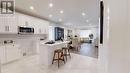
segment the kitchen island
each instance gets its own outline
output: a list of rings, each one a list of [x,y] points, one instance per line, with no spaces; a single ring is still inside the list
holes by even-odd
[[[54,50],[58,49],[62,49],[62,47],[66,47],[68,45],[66,44],[70,42],[68,41],[63,41],[65,42],[58,41],[58,42],[53,43],[55,44],[46,44],[41,42],[40,44],[40,48],[39,52],[40,50],[39,57],[40,64],[45,65],[47,67],[49,67],[52,63],[53,56],[54,54]]]

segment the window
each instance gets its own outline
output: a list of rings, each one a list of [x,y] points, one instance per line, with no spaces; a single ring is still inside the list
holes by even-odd
[[[91,34],[91,30],[80,30],[80,36],[81,38],[85,38],[89,37],[89,34]]]

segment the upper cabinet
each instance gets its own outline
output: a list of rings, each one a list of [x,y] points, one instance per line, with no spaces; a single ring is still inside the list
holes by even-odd
[[[17,19],[17,15],[0,15],[0,27],[1,25],[0,29],[0,33],[3,34],[16,34],[18,31],[17,25],[18,21]]]
[[[22,14],[17,15],[19,16],[18,19],[19,17],[18,22],[19,22],[18,26],[32,27],[34,28],[34,34],[48,34],[49,22],[41,19],[30,16]]]
[[[18,32],[18,26],[25,27],[33,27],[34,29],[34,34],[48,34],[49,22],[38,18],[23,14],[19,13],[16,12],[14,15],[0,15],[0,34],[17,34]]]
[[[36,32],[35,30],[36,33],[34,34],[48,34],[49,22],[41,20],[41,19],[38,20],[36,19],[37,22],[35,22],[35,26]]]
[[[25,27],[33,27],[33,25],[31,21],[32,19],[32,17],[27,15],[18,13],[18,26]]]

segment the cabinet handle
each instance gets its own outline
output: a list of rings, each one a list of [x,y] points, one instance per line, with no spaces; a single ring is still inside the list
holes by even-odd
[[[7,26],[5,26],[5,31],[7,31]]]
[[[8,31],[10,31],[9,25],[8,27]]]
[[[5,26],[5,31],[9,31],[9,26]]]

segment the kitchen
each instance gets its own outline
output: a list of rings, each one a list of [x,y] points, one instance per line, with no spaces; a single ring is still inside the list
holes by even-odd
[[[48,41],[49,41],[49,28],[50,22],[28,15],[21,13],[17,12],[13,15],[6,15],[8,16],[1,15],[1,26],[0,28],[3,28],[1,29],[0,30],[0,51],[1,53],[0,54],[1,64],[5,65],[6,64],[13,62],[14,62],[21,59],[26,56],[34,55],[39,54],[40,44],[40,42],[44,43]],[[67,29],[68,28],[62,27],[66,30],[62,33],[66,32],[65,33],[64,37],[68,36],[67,35]],[[4,20],[4,24],[3,22]],[[56,28],[56,25],[55,26]],[[33,31],[30,31],[31,30]]]
[[[93,69],[95,70],[95,65],[97,66],[97,59],[84,56],[78,54],[70,53],[67,47],[68,47],[68,44],[72,38],[77,38],[74,36],[79,36],[79,28],[75,28],[77,27],[72,28],[73,24],[69,22],[63,24],[63,19],[57,19],[59,20],[55,22],[52,20],[47,19],[45,18],[50,18],[50,19],[54,16],[50,14],[49,13],[49,17],[44,18],[34,13],[36,12],[34,7],[33,6],[29,6],[29,8],[30,12],[25,9],[23,12],[22,9],[24,5],[20,9],[19,6],[18,1],[16,1],[17,6],[15,11],[14,14],[0,14],[0,54],[1,72],[4,73],[19,73],[34,72],[38,73],[54,71],[59,71],[59,69],[62,73],[62,68],[64,68],[64,72],[67,68],[71,68],[69,69],[73,70],[77,69],[74,67],[81,68],[81,67],[84,68],[89,67],[89,60],[92,60],[94,63]],[[60,53],[60,58],[58,60],[53,57],[55,57],[55,53],[58,54]],[[60,14],[63,15],[64,13],[64,11],[63,10],[59,10]],[[62,65],[62,61],[60,65],[59,64],[59,60],[63,60],[63,64]],[[81,11],[81,16],[85,17],[84,16]],[[68,53],[65,54],[65,53],[67,49]],[[74,66],[75,63],[78,66]],[[61,51],[64,50],[65,50],[65,52]],[[79,8],[77,8],[77,12]],[[65,55],[65,59],[63,59],[64,57]],[[82,64],[81,62],[80,60],[82,60]],[[94,28],[96,27],[95,25]],[[32,14],[31,12],[32,10]],[[97,67],[96,68],[97,71]]]
[[[0,47],[2,47],[3,49],[3,51],[5,51],[5,54],[4,53],[0,56],[7,56],[5,57],[1,57],[1,60],[2,64],[3,64],[16,60],[16,58],[8,61],[8,59],[6,57],[8,57],[7,53],[6,52],[8,52],[8,49],[9,48],[9,50],[14,49],[15,50],[17,50],[17,52],[15,55],[15,51],[10,52],[10,50],[9,52],[12,54],[9,54],[9,56],[14,55],[11,58],[14,56],[14,57],[17,56],[17,60],[18,59],[23,56],[28,55],[34,54],[38,53],[36,51],[38,50],[36,50],[38,43],[39,40],[40,42],[40,39],[46,39],[48,36],[48,30],[49,22],[43,20],[27,15],[19,13],[15,13],[14,15],[10,15],[4,16],[4,15],[0,17],[1,22],[0,37],[0,42],[1,46]],[[26,28],[30,29],[31,28],[35,30],[36,31],[28,32],[23,32],[21,31],[26,31]],[[25,30],[21,28],[18,27],[25,27]],[[5,46],[6,50],[4,50],[3,46],[4,48]],[[9,47],[13,47],[11,49]]]

